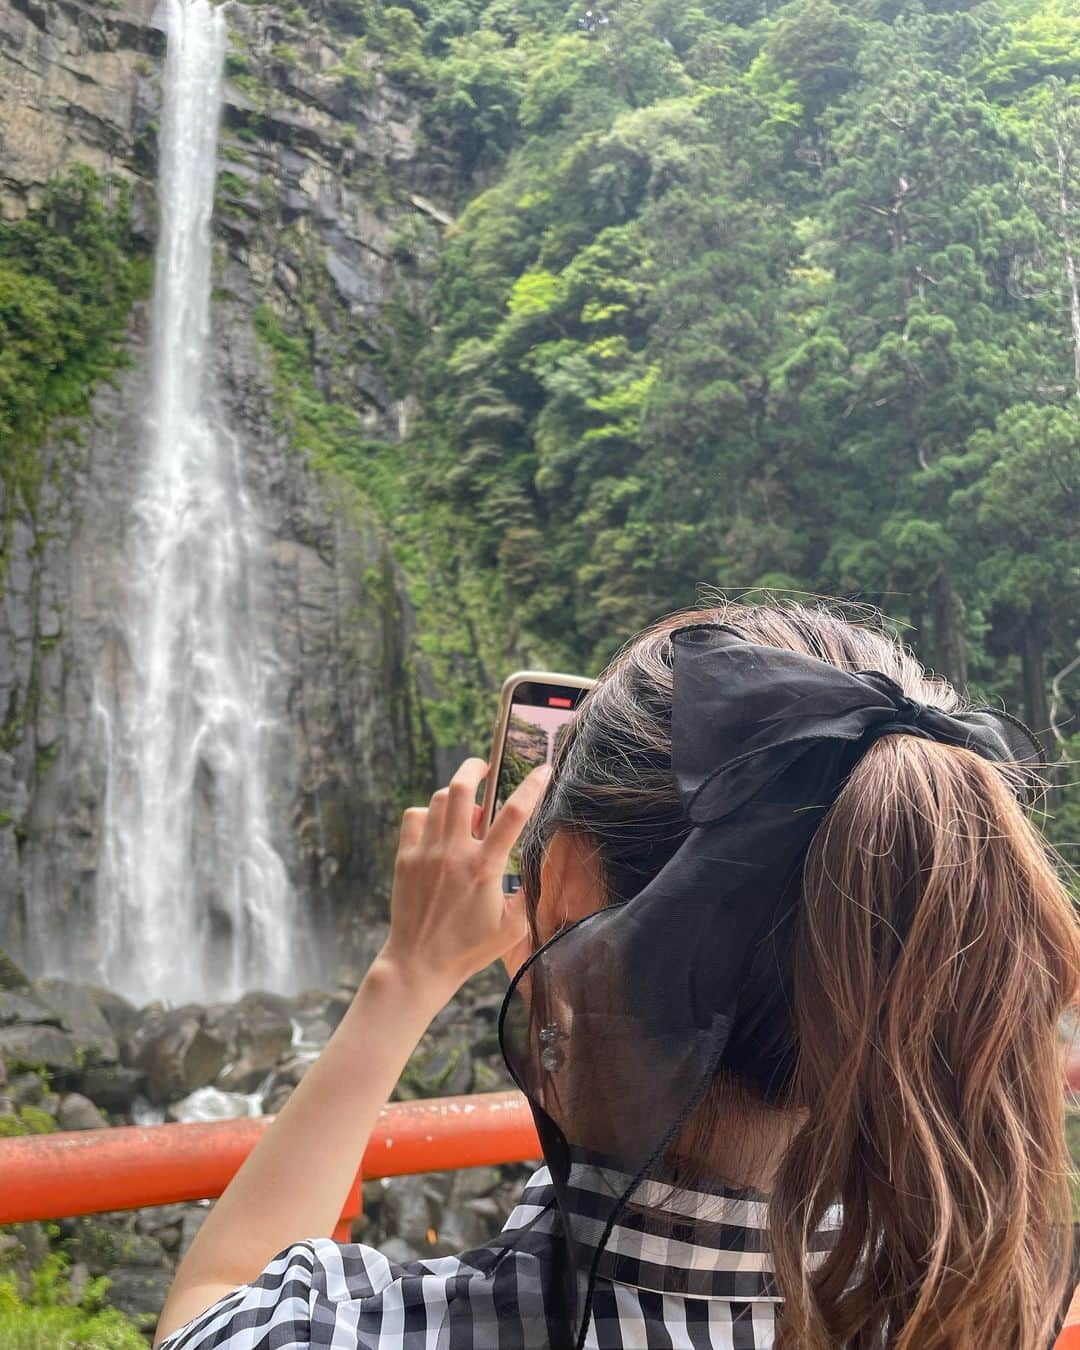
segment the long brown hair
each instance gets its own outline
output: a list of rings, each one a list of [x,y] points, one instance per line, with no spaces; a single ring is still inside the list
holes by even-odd
[[[793,957],[793,995],[800,1056],[785,1107],[792,1124],[774,1168],[770,1213],[772,1257],[784,1303],[778,1350],[981,1350],[992,1343],[1014,1350],[1045,1350],[1066,1282],[1069,1199],[1059,1018],[1080,988],[1080,930],[1056,857],[1017,801],[1006,770],[966,750],[908,736],[887,736],[863,755],[812,841],[805,867]],[[689,620],[730,623],[751,640],[812,655],[848,670],[876,669],[892,676],[910,697],[950,712],[967,706],[947,681],[931,677],[876,613],[863,607],[854,622],[830,604],[787,601],[753,605],[723,600],[706,608],[669,615],[623,646],[590,692],[557,750],[552,781],[520,844],[525,897],[538,897],[543,851],[557,829],[574,831],[594,848],[606,904],[632,897],[674,852],[687,830],[670,778],[671,630]],[[726,1077],[715,1083],[678,1140],[678,1153],[705,1170],[716,1160],[715,1138],[737,1134],[740,1117],[772,1109]],[[825,1261],[807,1261],[813,1232],[839,1200],[842,1226]]]

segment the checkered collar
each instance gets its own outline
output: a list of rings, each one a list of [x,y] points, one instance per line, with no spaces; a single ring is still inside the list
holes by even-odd
[[[641,1183],[606,1240],[597,1265],[597,1276],[618,1283],[666,1294],[745,1301],[780,1301],[768,1245],[768,1196],[759,1191],[701,1184],[689,1189],[660,1178]],[[596,1154],[573,1148],[567,1200],[576,1217],[573,1229],[592,1250],[600,1243],[612,1196],[622,1194],[632,1177]],[[534,1215],[544,1209],[555,1212],[555,1190],[546,1165],[530,1178],[521,1201]],[[841,1219],[838,1206],[828,1212],[813,1241],[809,1264],[818,1265],[834,1243]]]

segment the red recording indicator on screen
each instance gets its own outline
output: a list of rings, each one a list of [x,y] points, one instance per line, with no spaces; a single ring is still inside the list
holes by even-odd
[[[554,696],[549,696],[547,702],[548,707],[553,707],[571,709],[573,705],[572,699],[568,697]]]

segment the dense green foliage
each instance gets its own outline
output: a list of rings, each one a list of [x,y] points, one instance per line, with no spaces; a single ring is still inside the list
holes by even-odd
[[[1077,616],[1080,599],[1080,305],[1075,258],[1080,227],[1080,10],[1073,0],[1010,0],[972,5],[796,0],[773,9],[736,0],[618,0],[604,10],[546,0],[412,0],[392,10],[368,0],[337,10],[397,77],[424,95],[426,150],[459,187],[460,218],[445,236],[423,319],[429,333],[397,375],[422,397],[423,418],[396,462],[415,495],[457,516],[462,556],[497,577],[502,621],[523,648],[566,667],[595,670],[630,632],[662,612],[694,603],[701,582],[729,592],[821,593],[880,604],[929,665],[986,699],[1004,698],[1045,734],[1056,755],[1080,756]],[[1057,838],[1075,838],[1076,803],[1058,797]]]
[[[148,276],[146,258],[134,246],[129,232],[130,192],[120,181],[104,183],[88,169],[80,168],[49,186],[39,207],[20,220],[0,223],[0,486],[2,499],[0,545],[0,580],[14,511],[24,509],[35,516],[43,463],[38,448],[47,426],[57,416],[84,412],[97,379],[116,365],[120,352],[117,343],[133,298],[145,287]]]
[[[21,1292],[14,1275],[0,1275],[0,1344],[7,1350],[145,1350],[146,1341],[121,1313],[104,1305],[109,1280],[102,1278],[89,1281],[77,1296],[72,1292],[68,1279],[68,1263],[65,1254],[52,1252],[29,1278],[29,1290]]]

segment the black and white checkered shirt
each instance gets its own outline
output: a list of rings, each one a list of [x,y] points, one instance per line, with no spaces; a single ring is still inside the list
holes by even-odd
[[[532,1300],[544,1284],[558,1230],[554,1191],[547,1167],[541,1167],[529,1180],[502,1233],[520,1233],[508,1257],[504,1245],[480,1248],[460,1255],[393,1263],[369,1246],[321,1238],[296,1243],[275,1257],[256,1281],[233,1292],[165,1340],[159,1350],[469,1350],[547,1350],[550,1344],[543,1315]],[[601,1253],[586,1346],[591,1350],[765,1350],[774,1344],[779,1299],[766,1246],[766,1205],[760,1193],[722,1189],[678,1190],[656,1182],[643,1183]],[[614,1186],[620,1192],[630,1178],[614,1170],[574,1165],[570,1197],[586,1239],[601,1240],[599,1213]],[[821,1253],[831,1245],[840,1214],[831,1211],[814,1244]]]

